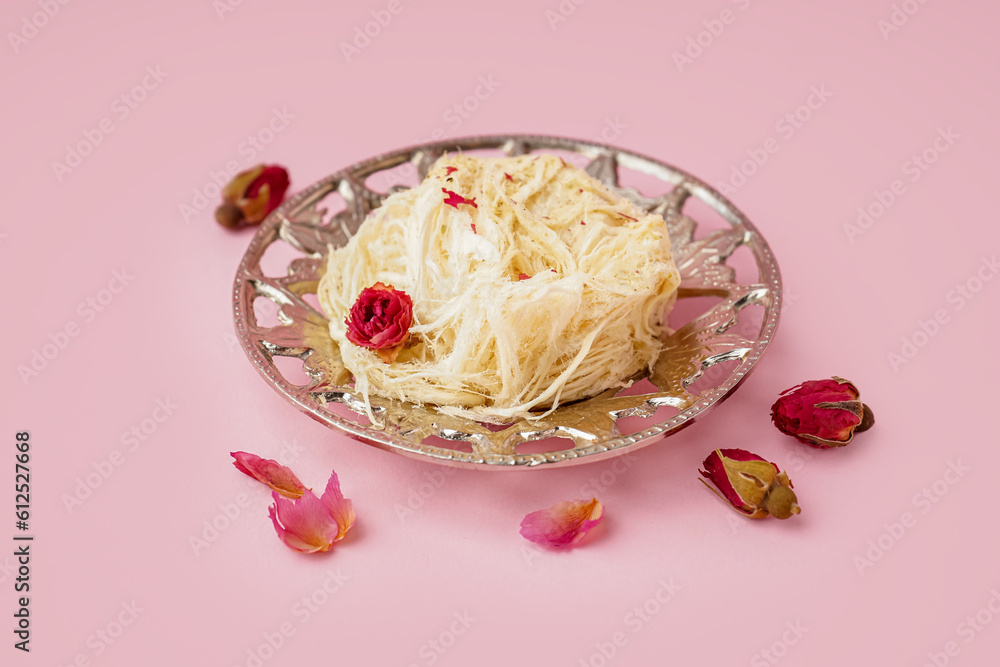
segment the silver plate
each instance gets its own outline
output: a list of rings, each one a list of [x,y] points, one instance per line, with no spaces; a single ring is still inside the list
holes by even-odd
[[[417,145],[365,160],[328,176],[291,197],[262,223],[240,263],[233,288],[234,324],[246,354],[270,385],[299,409],[329,427],[374,446],[422,460],[468,468],[489,469],[537,468],[593,462],[638,449],[691,424],[732,393],[746,378],[775,334],[781,306],[781,281],[778,266],[766,241],[740,211],[706,183],[668,164],[625,150],[588,141],[533,135],[499,135],[462,138]],[[580,166],[644,210],[660,214],[666,220],[681,281],[674,313],[683,312],[685,303],[702,304],[666,338],[664,350],[648,377],[628,390],[614,391],[562,406],[541,420],[520,420],[501,430],[472,421],[440,415],[431,407],[371,397],[375,422],[368,421],[363,399],[355,393],[335,342],[329,337],[326,316],[312,304],[328,247],[345,245],[368,213],[390,193],[422,180],[433,161],[444,152],[515,155],[551,151]],[[757,276],[740,283],[731,262],[734,252],[744,247],[750,249]],[[265,275],[260,262],[277,245],[289,245],[295,256],[280,261],[280,275]],[[291,381],[274,360],[282,357],[302,361],[299,382]],[[257,298],[270,307],[277,319],[270,327],[261,322],[254,305]],[[705,214],[715,219],[717,226],[706,230]],[[648,195],[629,185],[640,180]],[[714,303],[685,300],[712,296]]]

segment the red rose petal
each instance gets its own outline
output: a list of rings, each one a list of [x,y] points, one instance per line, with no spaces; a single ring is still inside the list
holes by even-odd
[[[457,209],[459,204],[466,204],[475,208],[479,208],[475,202],[475,198],[468,199],[448,189],[442,188],[442,191],[449,196],[445,198],[443,203]]]

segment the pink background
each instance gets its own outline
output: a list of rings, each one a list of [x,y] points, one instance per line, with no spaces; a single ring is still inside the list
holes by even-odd
[[[2,61],[5,213],[0,228],[3,327],[2,438],[28,428],[32,438],[32,653],[12,649],[13,556],[0,556],[2,664],[221,665],[283,665],[709,664],[714,665],[993,665],[1000,650],[1000,547],[996,527],[996,433],[982,417],[996,413],[994,330],[1000,283],[990,262],[1000,243],[994,178],[1000,145],[995,2],[906,2],[898,30],[881,34],[878,21],[892,21],[893,2],[561,2],[541,2],[400,2],[401,10],[349,61],[340,48],[390,3],[245,0],[221,15],[210,0],[145,3],[110,1],[71,2],[47,19],[35,0],[4,2],[0,24],[7,36]],[[527,131],[605,140],[677,164],[716,185],[768,141],[778,149],[730,197],[763,231],[781,263],[788,301],[774,345],[745,385],[707,419],[621,463],[517,474],[453,473],[355,443],[302,416],[257,376],[233,337],[229,285],[252,232],[227,233],[194,193],[212,189],[212,171],[264,161],[289,165],[295,189],[364,157],[427,139],[438,129],[445,136]],[[288,462],[314,488],[335,468],[360,517],[349,537],[328,555],[304,557],[282,546],[266,518],[269,494],[233,469],[227,452],[238,448]],[[875,410],[879,424],[844,451],[811,451],[772,429],[767,410],[781,389],[832,373],[853,379]],[[742,520],[699,484],[695,469],[714,447],[749,448],[789,469],[805,511],[788,522]],[[597,536],[570,554],[535,553],[516,532],[524,513],[579,495],[601,475],[607,520]],[[858,235],[845,228],[899,180],[893,203]],[[258,151],[242,143],[269,125],[275,108],[293,117]],[[112,464],[111,474],[70,510],[64,501],[88,475]],[[792,131],[781,120],[808,100],[814,86],[830,94]],[[89,135],[101,142],[68,173],[52,166]],[[53,339],[65,344],[36,376],[19,373]],[[496,83],[464,118],[449,110],[475,93],[481,76]],[[3,484],[3,544],[13,535],[11,479]],[[697,39],[708,45],[679,67],[674,57]],[[283,627],[291,631],[276,651],[260,647]],[[910,160],[926,150],[935,161],[923,172]],[[301,599],[321,600],[306,617]],[[122,435],[146,425],[143,441]]]

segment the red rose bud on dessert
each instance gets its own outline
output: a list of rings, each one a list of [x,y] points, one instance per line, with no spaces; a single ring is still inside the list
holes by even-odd
[[[215,213],[217,221],[224,227],[235,228],[258,224],[269,214],[280,205],[289,186],[289,178],[286,169],[277,165],[266,166],[262,164],[236,175],[222,190],[223,204],[217,208]]]
[[[412,299],[404,292],[378,281],[372,286],[361,291],[346,320],[346,338],[356,345],[374,350],[385,363],[392,363],[409,338],[409,329],[412,323]]]
[[[800,511],[791,482],[785,472],[780,472],[777,466],[752,453],[739,449],[716,449],[703,462],[705,470],[700,470],[705,485],[714,491],[740,513],[755,519],[773,516],[779,519],[786,519]],[[717,492],[706,480],[717,486]]]
[[[874,424],[874,417],[870,408],[859,400],[859,391],[853,383],[838,377],[828,379],[805,382],[784,392],[774,404],[771,411],[772,421],[779,430],[806,444],[821,448],[839,447],[850,443],[854,433],[865,431]]]

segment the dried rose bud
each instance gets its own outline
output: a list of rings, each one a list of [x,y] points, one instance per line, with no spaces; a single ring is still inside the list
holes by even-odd
[[[262,164],[238,174],[222,189],[223,204],[218,207],[215,213],[217,221],[224,227],[235,228],[258,224],[269,214],[280,205],[289,186],[289,178],[286,169],[277,165],[267,166]]]
[[[749,518],[762,518],[770,516],[780,519],[785,519],[800,512],[793,486],[785,472],[780,472],[776,465],[767,461],[756,455],[741,449],[716,449],[703,462],[705,470],[700,470],[702,482],[730,504],[735,509]],[[704,479],[710,480],[719,490],[713,489]]]
[[[862,432],[874,425],[874,417],[870,408],[859,400],[859,391],[853,383],[838,377],[806,382],[784,392],[771,408],[772,421],[779,430],[794,437],[801,442],[820,448],[840,447],[850,443],[855,432]]]
[[[409,329],[412,323],[412,299],[404,292],[378,281],[371,287],[362,290],[345,321],[347,339],[357,345],[375,350],[385,363],[392,363],[409,338]]]

